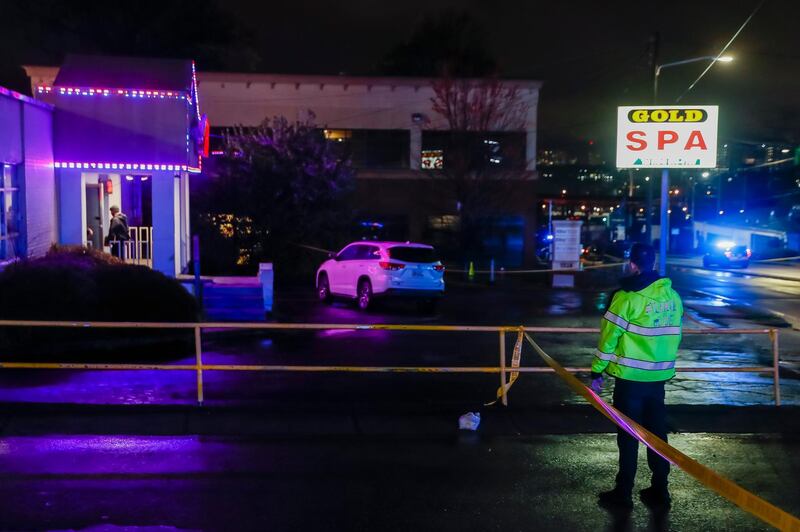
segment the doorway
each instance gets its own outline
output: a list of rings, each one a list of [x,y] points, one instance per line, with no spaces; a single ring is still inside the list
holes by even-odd
[[[87,184],[85,190],[86,220],[86,246],[102,251],[104,238],[103,233],[103,214],[104,210],[103,201],[103,190],[100,184]]]
[[[121,194],[122,210],[127,215],[131,238],[126,245],[127,249],[126,259],[130,262],[143,265],[152,266],[152,183],[151,176],[145,175],[129,175],[122,176],[121,183]]]

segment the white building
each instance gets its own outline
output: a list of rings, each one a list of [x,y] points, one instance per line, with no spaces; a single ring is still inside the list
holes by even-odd
[[[457,223],[460,208],[456,201],[445,198],[432,201],[437,192],[432,189],[430,175],[426,170],[442,163],[442,136],[447,129],[447,121],[433,110],[434,80],[415,78],[291,75],[207,72],[199,71],[197,77],[199,102],[211,125],[213,154],[215,135],[232,126],[256,126],[265,119],[280,116],[293,120],[305,120],[312,111],[317,125],[326,130],[326,136],[347,148],[357,172],[356,201],[363,214],[365,224],[387,228],[385,235],[393,238],[436,241],[436,231],[447,231]],[[515,153],[521,176],[514,190],[484,225],[488,229],[484,242],[499,265],[514,266],[532,262],[535,254],[537,203],[535,195],[537,122],[540,82],[523,80],[502,81],[503,88],[513,87],[525,113],[513,127],[487,132],[487,138],[501,154],[506,150]],[[35,95],[41,86],[51,86],[59,71],[57,67],[25,66]]]

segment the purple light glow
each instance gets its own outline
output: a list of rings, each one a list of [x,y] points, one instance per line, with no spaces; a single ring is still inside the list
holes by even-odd
[[[199,104],[198,90],[198,86],[197,82],[195,62],[192,60],[192,89],[194,97],[194,103],[197,117],[198,121],[202,121]]]
[[[98,88],[74,87],[64,87],[38,86],[36,91],[40,94],[47,94],[56,93],[64,95],[99,96],[121,96],[133,98],[152,98],[185,100],[191,103],[191,95],[178,91],[168,91],[150,90],[128,89]]]
[[[187,171],[193,173],[198,173],[202,170],[200,166],[194,167],[183,164],[140,163],[120,163],[98,162],[69,162],[57,161],[53,163],[53,168],[101,170],[130,170],[171,171]]]

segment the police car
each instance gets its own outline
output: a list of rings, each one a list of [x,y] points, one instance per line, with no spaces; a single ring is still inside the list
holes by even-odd
[[[752,254],[750,249],[743,245],[736,245],[732,242],[726,241],[718,241],[712,250],[704,255],[703,260],[703,267],[708,268],[715,265],[723,267],[736,267],[747,268]]]

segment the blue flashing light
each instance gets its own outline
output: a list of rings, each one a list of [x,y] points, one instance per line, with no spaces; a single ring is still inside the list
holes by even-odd
[[[381,222],[377,222],[364,221],[359,224],[363,227],[367,227],[381,229],[385,226]]]
[[[732,247],[735,245],[734,242],[726,240],[720,240],[715,243],[716,247],[720,249],[727,249]]]
[[[554,235],[550,234],[546,235],[546,241],[550,241],[554,240]]]

